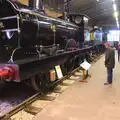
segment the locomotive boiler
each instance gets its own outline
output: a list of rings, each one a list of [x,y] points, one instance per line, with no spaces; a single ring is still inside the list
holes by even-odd
[[[27,6],[23,5],[20,3],[16,1],[8,0],[0,0],[0,75],[1,79],[0,84],[4,83],[4,81],[11,81],[20,82],[24,80],[28,83],[32,84],[32,85],[35,89],[39,90],[40,87],[42,82],[41,79],[41,71],[43,74],[43,71],[47,71],[57,65],[62,65],[66,62],[69,63],[68,60],[69,60],[71,64],[75,58],[76,60],[75,56],[81,52],[88,50],[89,49],[78,49],[78,43],[79,43],[78,39],[80,39],[80,26],[78,26],[72,23],[59,19],[57,19],[43,15],[38,11],[33,10]],[[71,42],[73,44],[68,44]],[[47,81],[49,81],[48,78]]]

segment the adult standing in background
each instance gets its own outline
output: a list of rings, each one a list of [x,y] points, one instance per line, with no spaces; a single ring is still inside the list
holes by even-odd
[[[107,85],[112,84],[113,74],[113,70],[115,66],[115,53],[113,47],[108,43],[106,44],[105,45],[106,49],[105,58],[105,66],[107,69],[107,82],[104,84]]]
[[[118,55],[118,62],[120,62],[120,44],[119,42],[117,47]]]

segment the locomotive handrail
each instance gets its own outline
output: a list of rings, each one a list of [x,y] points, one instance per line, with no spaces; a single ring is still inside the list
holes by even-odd
[[[63,22],[65,24],[73,26],[73,25],[77,27],[79,27],[74,24],[65,20],[64,20],[57,18],[57,19],[47,16],[40,14],[39,14],[35,12],[27,11],[20,9],[19,10],[20,12],[25,13],[32,15],[34,15],[38,17],[42,17],[43,18],[48,19],[59,22]]]
[[[12,19],[17,18],[19,17],[17,15],[15,16],[4,17],[0,18],[0,20]]]
[[[15,48],[12,53],[9,61],[7,62],[12,62],[13,63],[14,62],[13,58],[14,54],[16,51],[17,50],[21,48]]]
[[[56,46],[58,46],[54,44],[52,45],[44,46],[40,46],[38,47],[46,48],[50,48]]]
[[[4,29],[6,30],[1,30],[1,32],[9,32],[20,31],[17,29]]]

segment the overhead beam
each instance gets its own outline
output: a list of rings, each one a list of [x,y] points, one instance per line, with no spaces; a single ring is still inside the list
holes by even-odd
[[[101,24],[101,26],[107,26],[105,27],[109,26],[107,27],[113,27],[117,25],[115,24],[116,25],[110,24]]]
[[[108,13],[114,10],[112,9],[114,8],[110,8],[103,11],[101,11],[98,13],[99,12],[94,12],[88,15],[92,16],[91,15],[93,16],[93,14],[96,18],[96,16],[100,16],[106,13]],[[118,9],[120,9],[120,6],[118,6]],[[111,14],[112,14],[112,13],[111,12]]]
[[[85,9],[86,5],[84,6],[80,6],[80,9],[79,7],[78,12],[83,12],[90,9],[95,7],[106,2],[111,2],[108,0],[104,0],[104,1],[97,3],[99,2],[95,3],[93,1],[93,4],[88,3],[87,9],[86,7]],[[85,8],[83,10],[79,10],[82,8]]]
[[[114,10],[112,9],[114,8],[110,8],[103,11],[97,12],[95,12],[89,13],[90,17],[91,15],[94,16],[98,16],[102,15],[106,13],[108,13]]]

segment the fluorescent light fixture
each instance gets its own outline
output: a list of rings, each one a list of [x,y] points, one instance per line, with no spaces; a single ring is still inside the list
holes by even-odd
[[[119,29],[119,24],[117,26]]]
[[[116,17],[116,21],[118,21],[118,17]]]
[[[119,28],[119,26],[118,15],[117,8],[115,0],[112,0],[113,4],[114,16],[116,20],[117,27]]]
[[[117,23],[117,27],[119,24],[120,23]]]
[[[119,23],[117,19],[116,23]]]
[[[119,25],[118,21],[117,23],[117,27]]]
[[[113,4],[113,8],[115,12],[117,9],[116,4]]]
[[[118,16],[118,12],[116,10],[114,13],[115,18],[119,17]]]

